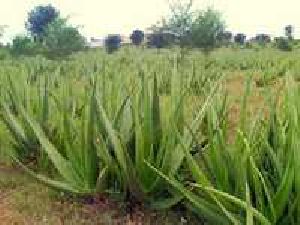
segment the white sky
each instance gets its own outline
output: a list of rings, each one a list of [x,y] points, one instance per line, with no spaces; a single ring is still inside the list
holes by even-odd
[[[5,36],[1,41],[6,41],[17,34],[25,33],[24,24],[27,16],[27,12],[35,6],[41,4],[46,4],[50,3],[61,11],[62,16],[71,16],[70,23],[84,26],[81,30],[86,37],[101,37],[109,33],[118,33],[128,35],[133,29],[138,28],[143,29],[155,23],[168,12],[167,0],[0,0],[0,25],[8,25]],[[228,30],[235,32],[243,32],[248,35],[254,35],[261,32],[268,33],[272,35],[282,35],[284,25],[291,24],[295,26],[295,35],[300,38],[300,0],[193,0],[198,7],[203,8],[210,6],[222,12],[223,16],[227,23]]]

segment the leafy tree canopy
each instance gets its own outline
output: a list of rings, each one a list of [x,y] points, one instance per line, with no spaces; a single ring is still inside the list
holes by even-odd
[[[179,44],[181,48],[188,47],[194,47],[199,48],[207,52],[219,46],[221,42],[220,37],[224,33],[225,27],[225,23],[222,19],[221,14],[217,11],[213,9],[209,8],[204,10],[194,9],[193,6],[193,0],[188,0],[184,1],[174,0],[170,5],[170,16],[164,19],[162,25],[161,30],[166,33],[166,32],[174,35],[175,39]]]
[[[166,29],[171,32],[178,38],[180,46],[182,47],[189,44],[189,36],[192,26],[194,22],[194,12],[192,11],[193,1],[194,0],[189,0],[188,2],[184,1],[176,1],[170,2],[170,9],[171,13],[169,17],[165,22],[164,20],[165,28]]]
[[[62,56],[71,54],[73,52],[78,51],[83,49],[85,45],[85,39],[79,32],[78,28],[76,27],[71,26],[67,24],[67,19],[65,19],[57,18],[46,27],[44,38],[45,46],[48,48],[49,52],[54,54],[58,56]]]
[[[39,38],[43,36],[45,32],[48,25],[52,22],[59,17],[59,12],[56,8],[51,5],[42,6],[42,5],[36,7],[28,13],[28,18],[26,22],[26,28],[32,36],[39,37]]]
[[[219,12],[214,10],[210,8],[206,10],[202,11],[198,11],[194,21],[193,22],[191,29],[191,38],[193,46],[199,48],[203,49],[205,51],[209,51],[218,46],[220,42],[219,38],[224,31],[225,29],[225,22],[221,19],[221,15]]]

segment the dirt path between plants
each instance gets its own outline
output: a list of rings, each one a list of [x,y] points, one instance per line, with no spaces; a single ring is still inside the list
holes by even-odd
[[[158,215],[153,212],[145,210],[139,207],[132,209],[132,212],[127,212],[125,206],[121,207],[118,202],[111,201],[104,196],[100,196],[93,199],[94,203],[74,202],[57,198],[51,195],[47,187],[37,183],[17,168],[8,167],[0,164],[0,225],[87,225],[91,224],[100,225],[104,225],[108,224],[115,225],[141,225],[145,224],[150,225],[170,224],[174,225],[179,224],[180,220],[176,214],[165,215],[165,214]],[[171,222],[166,223],[167,220]]]
[[[0,225],[32,225],[37,223],[34,223],[19,212],[12,206],[9,200],[11,196],[16,190],[14,190],[14,188],[5,187],[1,187],[0,185]],[[0,164],[0,176],[11,177],[18,175],[22,175],[22,172],[18,169],[10,167]],[[1,181],[0,179],[0,183],[1,185]]]
[[[22,219],[22,217],[19,213],[12,209],[8,203],[7,202],[7,197],[10,196],[6,194],[8,193],[4,193],[0,191],[0,225],[17,225],[30,224],[25,221],[24,216]]]
[[[19,215],[15,212],[11,208],[7,202],[7,198],[9,194],[4,191],[0,189],[0,225],[20,224],[22,224],[20,219],[20,215]],[[8,173],[13,172],[4,167],[0,165],[0,173]]]

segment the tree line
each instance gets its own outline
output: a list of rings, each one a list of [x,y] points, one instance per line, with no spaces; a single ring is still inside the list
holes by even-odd
[[[240,33],[234,34],[226,29],[226,24],[222,17],[221,13],[211,8],[208,8],[204,10],[194,9],[193,6],[193,0],[189,0],[188,2],[176,1],[170,4],[170,15],[166,17],[161,21],[148,29],[149,32],[146,36],[142,30],[135,30],[130,37],[133,44],[138,45],[145,43],[148,47],[157,48],[164,48],[174,46],[178,46],[183,49],[196,48],[201,50],[206,53],[207,53],[216,48],[221,47],[238,46],[251,47],[254,45],[265,46],[272,43],[274,47],[283,50],[288,51],[292,50],[294,39],[294,28],[292,25],[288,25],[284,28],[285,36],[275,38],[273,43],[270,35],[262,33],[248,40],[244,33]],[[112,52],[120,47],[121,40],[120,35],[111,35],[106,38],[105,45],[108,52]]]
[[[151,48],[165,48],[174,46],[178,46],[182,49],[196,48],[208,53],[214,49],[223,46],[228,47],[234,44],[249,47],[253,42],[263,46],[271,42],[271,37],[267,34],[259,34],[247,41],[246,35],[242,33],[234,34],[226,29],[226,24],[222,17],[221,13],[211,8],[201,10],[193,8],[193,0],[189,0],[188,2],[176,1],[170,5],[170,13],[163,20],[147,29],[147,35],[143,31],[138,29],[134,30],[130,36],[131,43],[136,46],[145,45]],[[27,31],[26,35],[14,37],[10,49],[12,54],[19,55],[23,54],[28,55],[43,54],[49,57],[62,57],[87,48],[86,40],[79,31],[79,27],[70,25],[67,18],[63,18],[60,14],[59,10],[51,5],[39,5],[29,12],[25,25]],[[294,38],[294,29],[292,25],[285,26],[285,37],[274,38],[274,46],[282,50],[292,50]],[[105,47],[108,53],[112,53],[120,48],[122,40],[120,34],[116,35],[108,35],[105,39]],[[4,30],[0,25],[0,38]]]

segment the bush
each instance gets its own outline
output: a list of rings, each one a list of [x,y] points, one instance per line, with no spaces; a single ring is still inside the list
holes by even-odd
[[[10,54],[9,53],[9,48],[7,47],[1,47],[0,45],[0,60],[3,60],[9,58]]]
[[[42,50],[42,46],[40,44],[36,43],[33,42],[30,37],[24,36],[16,36],[13,40],[11,51],[13,55],[32,55],[37,54]]]
[[[253,43],[249,42],[246,42],[245,47],[248,49],[252,49],[254,47]]]
[[[283,51],[292,51],[292,46],[289,40],[286,39],[282,37],[283,38],[280,38],[276,39],[275,43],[277,48]]]
[[[221,15],[220,13],[216,11],[211,9],[206,9],[208,10],[198,12],[198,14],[193,22],[191,29],[191,34],[192,46],[198,48],[202,49],[206,52],[210,51],[215,48],[219,46],[220,42],[221,41],[217,38],[224,32],[225,24],[222,20]]]
[[[175,43],[175,35],[171,33],[165,32],[157,32],[159,33],[154,33],[148,36],[148,41],[147,43],[148,47],[152,47],[160,49],[161,48],[167,47]]]
[[[245,43],[246,39],[246,35],[242,33],[239,33],[235,35],[234,38],[234,42],[238,44],[243,45]]]
[[[105,40],[105,43],[106,51],[110,54],[117,50],[121,47],[121,36],[119,35],[108,35]]]
[[[139,46],[137,45],[141,45],[144,40],[144,36],[145,36],[143,31],[139,30],[134,30],[130,37],[131,40],[133,44]]]
[[[66,56],[71,54],[74,52],[84,49],[85,44],[85,40],[83,36],[81,35],[76,27],[73,27],[66,24],[66,20],[64,19],[58,19],[53,22],[49,24],[45,32],[45,38],[44,42],[48,52],[48,56],[51,57],[55,57]]]

